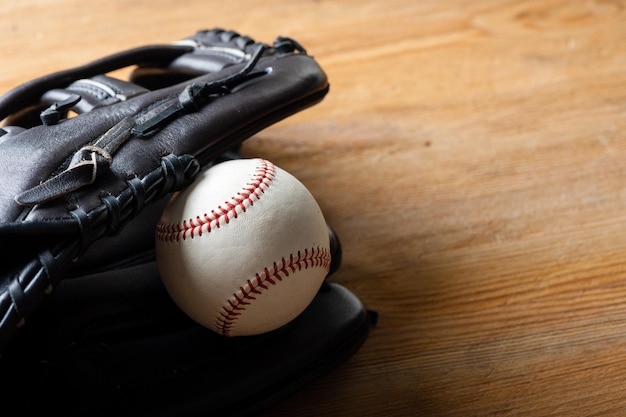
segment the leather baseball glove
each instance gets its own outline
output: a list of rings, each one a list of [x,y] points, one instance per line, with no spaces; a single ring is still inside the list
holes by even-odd
[[[79,67],[50,74],[18,86],[0,97],[0,180],[0,239],[3,245],[0,268],[0,369],[4,395],[20,403],[20,411],[57,410],[65,415],[194,415],[199,412],[220,415],[246,415],[263,409],[353,354],[366,339],[373,316],[350,291],[327,280],[307,310],[290,324],[268,334],[241,338],[224,338],[190,321],[170,300],[159,279],[154,258],[154,227],[171,194],[191,183],[200,170],[236,156],[240,143],[263,129],[322,100],[329,88],[326,74],[298,42],[281,36],[269,45],[231,31],[203,30],[174,44],[141,47],[114,54]],[[331,275],[341,264],[341,244],[329,227],[333,256]],[[126,67],[131,70],[127,81],[109,74]]]

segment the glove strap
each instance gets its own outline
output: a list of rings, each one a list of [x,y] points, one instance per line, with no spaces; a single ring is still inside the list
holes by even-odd
[[[105,75],[99,75],[91,78],[77,80],[64,89],[53,89],[47,92],[43,95],[41,100],[42,104],[51,106],[41,113],[41,120],[43,124],[50,125],[58,123],[62,118],[66,117],[68,111],[71,110],[79,114],[88,112],[99,107],[111,105],[148,92],[148,90],[135,84],[115,79]]]
[[[179,96],[177,101],[163,109],[158,109],[151,112],[147,120],[142,120],[138,125],[133,128],[132,133],[138,136],[145,137],[152,135],[155,132],[163,125],[182,114],[194,112],[200,105],[204,104],[212,98],[221,96],[230,93],[231,89],[244,81],[250,77],[265,74],[265,72],[257,73],[252,74],[252,71],[262,56],[265,49],[264,44],[257,44],[250,59],[244,67],[238,72],[221,80],[203,84],[191,84],[184,89]]]
[[[16,87],[0,97],[0,120],[4,119],[13,113],[16,108],[25,108],[38,102],[42,95],[50,90],[64,87],[71,81],[84,78],[88,78],[145,62],[168,62],[182,55],[193,51],[192,47],[185,45],[157,45],[136,48],[108,56],[85,65],[47,75]]]

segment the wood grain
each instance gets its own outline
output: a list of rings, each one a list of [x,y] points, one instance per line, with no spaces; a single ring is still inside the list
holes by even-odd
[[[324,102],[261,133],[245,143],[246,154],[264,156],[299,177],[311,189],[344,244],[344,262],[334,280],[350,288],[381,319],[362,349],[348,362],[264,413],[268,416],[623,416],[626,411],[626,154],[626,1],[509,0],[443,1],[256,1],[225,2],[123,1],[94,2],[33,0],[0,3],[1,91],[46,72],[79,64],[122,48],[175,40],[204,27],[232,28],[267,42],[280,34],[297,38],[328,72],[332,90]]]

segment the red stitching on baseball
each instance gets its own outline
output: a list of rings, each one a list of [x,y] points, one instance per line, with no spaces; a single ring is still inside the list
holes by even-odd
[[[328,271],[330,266],[331,257],[328,249],[317,247],[318,248],[305,249],[304,252],[298,251],[296,255],[290,254],[288,259],[282,258],[281,261],[273,263],[272,267],[264,269],[262,273],[258,273],[236,292],[225,303],[215,323],[217,332],[223,335],[231,335],[236,321],[245,309],[249,305],[261,295],[279,282],[288,277],[294,272],[316,267],[320,267]]]
[[[161,241],[166,242],[175,242],[189,238],[192,239],[203,234],[203,232],[210,233],[214,227],[219,228],[223,222],[227,224],[234,219],[238,218],[238,211],[245,212],[248,206],[253,206],[254,202],[260,199],[262,195],[269,186],[275,175],[275,167],[270,161],[259,159],[252,178],[237,194],[208,213],[204,213],[193,218],[184,220],[179,223],[159,223],[156,228],[156,238]]]

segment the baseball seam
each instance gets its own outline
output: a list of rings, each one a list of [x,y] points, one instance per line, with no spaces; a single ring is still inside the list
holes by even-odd
[[[262,272],[256,274],[252,279],[248,279],[245,284],[226,301],[221,310],[215,322],[216,331],[223,335],[228,336],[232,335],[236,322],[250,304],[265,292],[269,290],[279,282],[297,272],[298,271],[320,267],[329,270],[331,258],[329,250],[323,247],[314,247],[310,249],[299,250],[296,254],[291,253],[287,259],[283,257],[280,261],[276,262],[270,267],[265,267]]]
[[[241,212],[245,212],[247,208],[254,205],[254,202],[259,200],[261,196],[270,185],[275,176],[275,167],[270,161],[259,159],[252,178],[239,192],[221,205],[207,213],[176,223],[165,223],[159,222],[156,228],[156,238],[161,241],[166,242],[176,242],[181,240],[192,239],[200,236],[204,233],[209,233],[215,228],[220,228],[223,223],[227,224],[234,219],[236,219]]]

